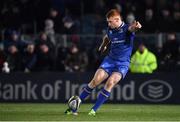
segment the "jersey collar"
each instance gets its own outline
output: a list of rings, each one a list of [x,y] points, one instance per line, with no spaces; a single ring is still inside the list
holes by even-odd
[[[124,25],[125,24],[122,20],[122,24],[117,28],[111,30],[117,31],[121,29]]]
[[[122,27],[124,26],[124,22],[122,20],[122,24],[116,29],[118,30]]]

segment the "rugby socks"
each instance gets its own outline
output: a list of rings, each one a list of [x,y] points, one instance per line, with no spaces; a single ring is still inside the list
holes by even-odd
[[[107,100],[110,95],[110,92],[109,92],[103,88],[100,92],[96,102],[94,106],[91,108],[95,111],[97,111],[98,108]]]
[[[91,93],[93,89],[94,88],[90,88],[88,85],[84,88],[83,89],[83,90],[80,95],[81,96],[79,96],[82,101],[84,101]]]

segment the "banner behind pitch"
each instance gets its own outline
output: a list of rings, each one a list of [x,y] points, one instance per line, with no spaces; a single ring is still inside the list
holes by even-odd
[[[86,86],[89,81],[93,75],[92,73],[55,73],[50,72],[46,73],[34,73],[28,74],[22,73],[0,74],[0,102],[54,102],[63,103],[68,100],[70,96],[74,95],[78,95],[83,87]],[[169,73],[168,75],[163,73],[157,74],[150,74],[152,75],[144,74],[128,74],[126,78],[117,85],[115,87],[112,91],[108,102],[119,103],[161,103],[176,104],[180,104],[180,75],[173,73]],[[98,91],[103,87],[103,84],[93,91],[90,99],[87,100],[87,102],[93,101],[93,103],[96,99]]]

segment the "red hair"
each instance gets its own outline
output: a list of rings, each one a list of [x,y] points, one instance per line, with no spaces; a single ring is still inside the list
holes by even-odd
[[[108,18],[116,16],[120,16],[120,12],[119,11],[115,9],[112,9],[108,11],[106,15],[106,18]]]

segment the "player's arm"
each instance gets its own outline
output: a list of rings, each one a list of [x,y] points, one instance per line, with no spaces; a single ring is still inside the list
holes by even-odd
[[[107,35],[107,33],[103,38],[103,40],[98,50],[99,51],[103,52],[107,49],[107,45],[108,45],[110,41]]]
[[[140,28],[141,30],[142,25],[138,22],[140,21],[135,21],[129,26],[128,30],[131,32],[135,32],[139,30]]]

